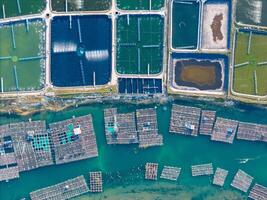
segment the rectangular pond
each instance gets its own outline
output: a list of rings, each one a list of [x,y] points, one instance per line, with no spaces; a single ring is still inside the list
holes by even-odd
[[[165,1],[166,0],[117,0],[117,6],[119,9],[126,10],[158,10],[164,7]]]
[[[131,93],[138,94],[149,94],[162,93],[162,81],[161,79],[157,79],[139,78],[119,78],[118,81],[118,87],[119,93],[128,94],[133,94]]]
[[[51,3],[52,10],[58,12],[78,11],[101,11],[110,9],[112,0],[75,0],[77,1],[69,0],[52,0]]]
[[[236,22],[239,23],[252,25],[263,26],[267,26],[267,11],[266,13],[267,7],[267,1],[265,0],[237,0],[236,13]]]
[[[23,15],[27,15],[40,13],[45,9],[46,1],[44,0],[0,0],[0,19],[6,17],[6,18],[11,17],[19,16]]]
[[[95,16],[91,15],[89,16],[74,16],[54,17],[52,22],[51,45],[51,80],[53,85],[59,87],[86,86],[103,85],[108,83],[111,78],[111,45],[112,41],[111,28],[111,20],[108,16],[100,15]]]
[[[199,1],[194,0],[188,1],[177,0],[173,0],[172,3],[172,11],[171,9],[172,15],[172,48],[177,49],[196,49],[198,44],[199,24]]]
[[[164,18],[159,15],[121,15],[117,17],[117,32],[116,69],[118,73],[123,74],[157,74],[161,72],[163,67],[163,53],[164,31]]]
[[[234,74],[233,87],[234,91],[241,93],[248,94],[252,94],[262,96],[267,95],[267,56],[266,58],[267,52],[267,32],[263,32],[255,30],[244,30],[240,29],[242,30],[236,32],[236,37],[234,55]]]
[[[45,61],[45,33],[46,29],[44,21],[40,19],[36,19],[34,20],[26,20],[9,23],[0,24],[0,39],[1,43],[0,54],[0,66],[1,92],[22,91],[27,91],[38,90],[42,88],[44,83]]]
[[[177,53],[172,54],[169,73],[170,75],[170,83],[173,88],[187,90],[193,90],[210,91],[214,90],[221,91],[226,91],[227,89],[228,60],[227,56],[219,54],[212,54],[214,55],[206,54],[193,54]]]

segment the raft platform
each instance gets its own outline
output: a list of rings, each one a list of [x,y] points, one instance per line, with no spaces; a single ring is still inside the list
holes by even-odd
[[[96,193],[101,192],[103,191],[103,187],[102,172],[100,171],[96,171],[98,172],[91,172],[89,173],[90,179],[90,192]]]
[[[177,105],[173,104],[172,109],[171,119],[170,126],[170,132],[175,133],[186,135],[195,136],[197,136],[199,127],[200,116],[201,114],[201,109],[199,108],[184,106]]]
[[[85,180],[84,176],[78,176],[78,177],[71,179],[68,180],[58,184],[31,192],[30,195],[31,200],[45,200],[49,199],[60,200],[70,199],[74,197],[76,197],[85,193],[89,192],[89,190]]]
[[[155,146],[159,146],[163,145],[163,136],[158,133],[158,127],[157,118],[157,114],[155,109],[151,108],[152,109],[139,109],[136,111],[137,127],[138,132],[139,136],[139,147],[142,148],[150,147]]]
[[[170,166],[164,166],[164,167],[161,174],[160,178],[163,179],[171,180],[173,181],[177,181],[177,180],[179,177],[181,170],[181,168]]]
[[[28,121],[30,122],[25,122],[13,123],[8,125],[8,129],[7,131],[11,138],[12,138],[14,151],[19,170],[20,172],[27,171],[41,167],[51,165],[53,164],[53,161],[51,151],[51,145],[49,136],[47,132],[46,127],[45,121]]]
[[[150,180],[157,180],[158,172],[158,163],[146,163],[145,168],[145,179]]]
[[[267,198],[267,187],[265,187],[261,185],[256,183],[253,187],[249,194],[249,198],[255,200],[266,200]]]
[[[213,180],[213,184],[219,186],[223,186],[228,175],[228,171],[224,169],[220,168],[217,168],[215,172]]]
[[[249,175],[243,171],[239,169],[234,178],[231,184],[231,186],[237,189],[246,193],[247,193],[248,190],[254,178]]]
[[[237,135],[237,139],[253,141],[260,141],[267,142],[267,125],[254,124],[252,123],[239,122],[239,125]]]
[[[1,126],[0,127],[0,173],[0,181],[7,181],[13,179],[19,178],[19,168],[18,168],[16,159],[13,146],[13,141],[10,135],[8,135],[8,125],[3,125]]]
[[[202,110],[201,116],[200,129],[199,133],[202,135],[210,135],[208,136],[212,135],[212,132],[213,128],[216,118],[216,111],[206,110]]]
[[[135,114],[134,112],[130,113],[117,113],[117,108],[110,108],[104,110],[105,131],[106,139],[107,140],[107,144],[129,144],[138,143],[138,138],[136,125]]]
[[[213,167],[212,163],[208,163],[210,164],[193,165],[191,167],[192,172],[192,176],[195,176],[193,177],[198,176],[211,175],[215,172],[213,172]]]
[[[53,144],[53,148],[55,155],[55,160],[56,164],[62,164],[85,159],[96,157],[98,156],[98,152],[95,135],[93,127],[92,118],[90,114],[85,116],[79,117],[66,120],[50,124],[49,125]]]
[[[238,121],[226,119],[224,118],[217,118],[215,124],[214,128],[212,132],[211,140],[216,141],[227,143],[228,143],[232,144],[234,140],[238,125]]]

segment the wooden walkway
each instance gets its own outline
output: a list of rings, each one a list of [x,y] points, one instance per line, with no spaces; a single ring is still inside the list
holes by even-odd
[[[238,125],[238,121],[231,120],[223,118],[217,118],[215,124],[214,128],[212,132],[212,135],[211,140],[216,141],[225,142],[223,143],[228,143],[232,144],[234,140]]]
[[[195,165],[191,166],[192,174],[192,176],[196,176],[211,175],[215,172],[213,172],[213,167],[212,163],[207,164]]]
[[[216,118],[216,111],[206,110],[202,110],[201,116],[200,129],[199,133],[202,135],[211,135],[212,133],[213,128]]]
[[[50,199],[57,200],[63,200],[70,199],[85,193],[89,192],[89,191],[88,187],[84,178],[84,176],[80,176],[73,179],[70,179],[61,183],[35,191],[30,193],[31,200],[46,200]]]
[[[224,169],[220,168],[217,168],[214,175],[213,183],[214,185],[223,186],[227,177],[228,173],[228,171]]]
[[[253,187],[249,194],[249,198],[250,198],[254,200],[267,200],[267,187],[265,187],[256,183]]]
[[[91,115],[88,115],[80,117],[74,118],[59,122],[53,123],[49,125],[51,133],[53,145],[53,148],[55,152],[55,158],[56,164],[60,164],[67,163],[74,161],[85,159],[96,157],[98,156],[98,152],[95,135],[93,127],[92,119]]]
[[[129,144],[138,143],[138,138],[136,125],[135,114],[134,112],[128,113],[117,113],[117,108],[110,108],[104,110],[105,131],[106,138],[107,142],[107,144]]]
[[[246,193],[248,190],[253,180],[253,177],[252,177],[243,171],[239,169],[234,178],[231,184],[231,186]]]
[[[172,109],[171,119],[170,126],[170,132],[175,133],[193,136],[197,136],[199,127],[200,117],[201,113],[201,109],[199,108],[183,106],[173,104]]]
[[[251,123],[239,122],[239,125],[237,135],[237,139],[253,141],[260,141],[267,142],[267,125],[263,125]]]
[[[90,179],[90,192],[97,193],[97,192],[101,192],[103,191],[103,187],[102,172],[98,171],[96,172],[91,172],[89,173]]]
[[[159,146],[163,145],[163,136],[158,133],[158,129],[157,116],[156,110],[151,108],[152,109],[138,109],[136,112],[137,124],[137,128],[139,136],[139,147],[142,148],[150,147],[155,146]]]
[[[158,163],[146,163],[145,168],[145,179],[150,180],[157,180],[158,172]]]
[[[177,181],[178,178],[180,174],[181,170],[181,168],[170,166],[164,166],[164,167],[161,174],[160,178],[163,179],[171,180],[173,181]]]

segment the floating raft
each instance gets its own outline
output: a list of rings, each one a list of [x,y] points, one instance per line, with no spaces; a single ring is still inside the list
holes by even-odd
[[[91,172],[89,173],[90,179],[90,192],[97,193],[97,192],[101,192],[103,191],[103,187],[102,174],[99,170],[98,172]]]
[[[214,185],[223,186],[225,182],[226,178],[228,174],[228,171],[224,169],[220,168],[217,168],[214,175],[213,183]]]
[[[92,119],[91,115],[88,115],[80,117],[74,118],[59,122],[53,123],[49,125],[51,133],[53,145],[54,145],[55,157],[56,164],[61,164],[79,160],[86,159],[98,156],[98,152],[97,148],[96,139],[93,127]]]
[[[145,179],[150,180],[157,180],[158,168],[158,164],[156,163],[146,163],[145,168]]]
[[[135,118],[135,114],[134,112],[130,113],[118,114],[116,108],[112,108],[108,109],[104,110],[105,132],[106,138],[108,144],[127,144],[138,143],[138,138],[136,124]]]
[[[8,125],[4,125],[0,126],[0,172],[0,181],[7,181],[12,179],[19,178],[19,168],[18,168],[16,159],[13,146],[13,142],[11,137],[12,136],[8,135],[8,129],[9,129]]]
[[[164,166],[164,167],[161,174],[160,178],[174,181],[178,181],[177,180],[180,174],[181,170],[181,168],[169,166]]]
[[[215,172],[213,172],[213,167],[212,163],[207,164],[195,165],[191,166],[192,174],[192,176],[196,176],[211,175]]]
[[[231,120],[222,118],[217,118],[215,124],[214,128],[212,132],[212,135],[211,140],[216,141],[218,141],[232,144],[234,140],[235,135],[237,130],[238,125],[238,121]]]
[[[201,109],[199,108],[183,106],[176,105],[174,104],[172,108],[171,120],[170,125],[170,132],[187,135],[196,136],[197,136],[199,127],[199,122],[201,113]]]
[[[62,200],[69,199],[80,195],[89,192],[89,191],[88,187],[84,178],[84,176],[80,176],[73,179],[70,179],[61,183],[35,191],[30,193],[31,200],[49,200],[47,199]]]
[[[50,139],[46,130],[46,126],[45,121],[28,121],[30,122],[25,122],[13,123],[8,125],[8,129],[6,130],[12,140],[13,148],[20,173],[22,171],[26,171],[45,166],[52,165],[53,161],[51,151]]]
[[[155,109],[138,109],[136,112],[137,124],[137,128],[139,135],[139,147],[144,148],[154,146],[158,146],[163,145],[163,136],[159,134],[158,133],[157,115]]]
[[[252,123],[239,122],[239,125],[237,135],[237,139],[253,141],[262,141],[267,142],[267,125],[254,124]]]
[[[203,135],[211,135],[212,133],[213,128],[215,120],[216,120],[216,111],[204,110],[203,110],[201,114],[200,130],[199,133]]]
[[[253,180],[253,177],[252,177],[243,171],[239,169],[233,180],[231,184],[231,186],[246,193],[248,190]]]
[[[267,188],[263,186],[256,183],[253,187],[249,194],[249,198],[253,199],[254,200],[266,200],[267,198]]]

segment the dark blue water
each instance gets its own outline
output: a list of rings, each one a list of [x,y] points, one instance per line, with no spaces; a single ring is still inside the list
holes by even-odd
[[[51,78],[53,85],[60,87],[80,86],[89,85],[103,85],[109,83],[111,76],[111,46],[112,42],[111,23],[111,19],[106,16],[74,16],[70,19],[69,17],[55,17],[52,22],[51,45]]]
[[[147,94],[162,93],[162,80],[160,79],[153,79],[135,78],[119,78],[119,93],[132,93]]]

